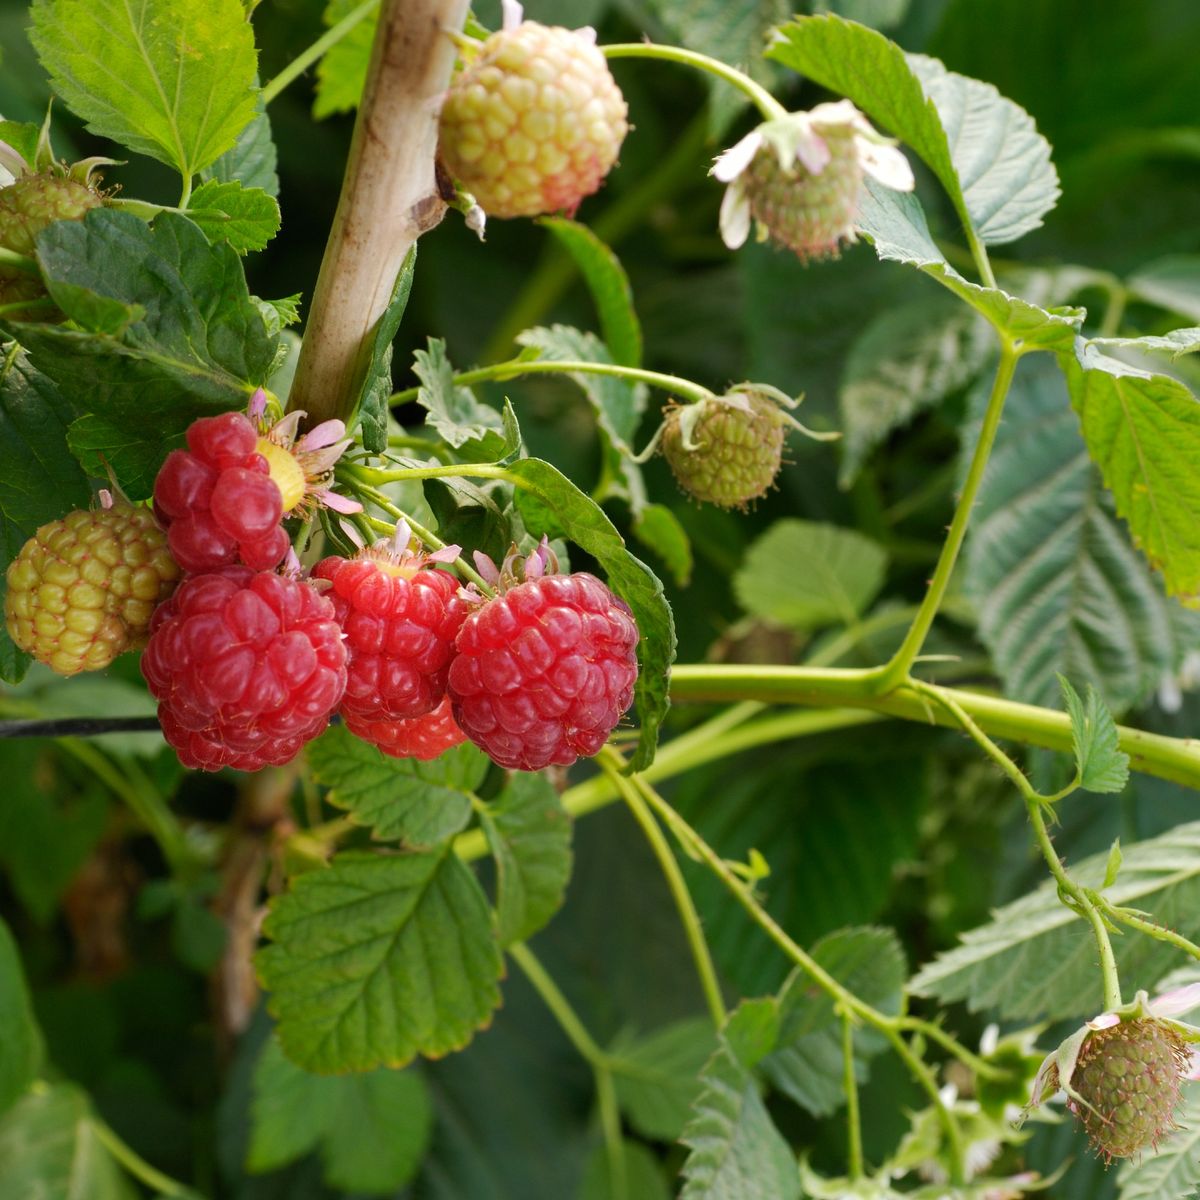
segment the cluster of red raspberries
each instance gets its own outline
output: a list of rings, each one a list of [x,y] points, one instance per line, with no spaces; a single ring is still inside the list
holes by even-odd
[[[281,521],[322,504],[345,511],[358,508],[324,487],[346,442],[341,422],[328,422],[298,440],[296,413],[262,434],[246,414],[230,413],[193,422],[184,448],[168,454],[153,487],[156,527],[145,509],[118,508],[79,516],[88,528],[139,518],[132,543],[140,559],[173,559],[185,577],[154,576],[158,604],[131,605],[117,565],[90,571],[87,551],[99,543],[45,526],[10,567],[6,608],[14,641],[64,674],[105,665],[119,649],[146,644],[141,669],[155,698],[164,735],[187,767],[214,770],[226,765],[248,771],[288,762],[339,713],[349,731],[394,756],[430,759],[469,737],[504,767],[533,770],[596,753],[632,702],[638,633],[629,608],[593,575],[546,573],[554,558],[544,545],[523,560],[512,556],[501,569],[475,556],[493,597],[486,598],[437,565],[457,558],[458,546],[425,555],[412,547],[408,528],[350,558],[327,557],[303,578]],[[72,607],[76,593],[95,609],[82,622]],[[81,641],[78,654],[63,655],[72,638]],[[44,598],[53,599],[60,612],[45,613]]]

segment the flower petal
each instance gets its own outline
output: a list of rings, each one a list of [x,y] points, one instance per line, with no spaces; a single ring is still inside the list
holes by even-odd
[[[915,180],[911,166],[903,153],[895,146],[879,144],[860,136],[856,136],[857,157],[864,171],[892,190],[908,192],[915,188]]]
[[[320,504],[334,511],[345,514],[357,513],[363,511],[363,507],[361,503],[348,497],[343,496],[329,489],[320,489],[312,493]]]
[[[298,440],[295,449],[299,451],[310,451],[317,450],[330,445],[345,437],[346,433],[345,423],[339,419],[331,419],[321,423],[309,431]]]
[[[827,143],[811,125],[797,134],[793,146],[795,156],[810,174],[819,175],[829,163],[832,156]],[[785,168],[790,167],[790,163],[784,164]]]
[[[1111,1012],[1106,1012],[1090,1020],[1085,1023],[1087,1028],[1096,1031],[1110,1028],[1120,1023],[1121,1018],[1117,1013]]]
[[[755,129],[743,137],[740,141],[717,157],[709,173],[721,182],[730,183],[748,167],[762,145],[763,139],[761,133]]]
[[[1162,994],[1153,998],[1149,1006],[1154,1016],[1176,1016],[1185,1014],[1200,1007],[1200,981]]]
[[[727,187],[720,209],[719,220],[719,227],[724,244],[731,250],[739,249],[747,240],[751,224],[751,212],[749,198],[742,187],[735,182]]]
[[[1200,1048],[1193,1048],[1190,1053],[1190,1062],[1185,1077],[1189,1080],[1193,1081],[1200,1080]]]
[[[597,41],[597,33],[594,27],[590,26],[584,26],[572,31],[589,45],[596,45]]]
[[[502,28],[507,31],[518,27],[523,22],[523,7],[519,0],[501,0],[502,16]]]
[[[819,104],[809,111],[807,115],[813,124],[828,126],[865,123],[865,119],[857,108],[851,101],[845,99],[838,101]]]

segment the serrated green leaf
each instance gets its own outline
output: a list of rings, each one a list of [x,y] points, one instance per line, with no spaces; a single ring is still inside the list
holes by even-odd
[[[645,564],[629,553],[622,538],[599,506],[549,463],[529,457],[510,464],[507,470],[522,488],[528,489],[552,509],[565,534],[599,563],[608,576],[609,585],[629,605],[640,634],[638,648],[639,674],[635,691],[636,712],[640,722],[640,737],[631,761],[632,770],[643,770],[654,758],[659,726],[669,706],[667,682],[676,647],[673,614],[663,595],[663,584]]]
[[[411,846],[431,846],[452,836],[464,827],[471,816],[471,793],[480,785],[488,768],[487,756],[467,742],[428,762],[391,757],[340,726],[331,728],[307,747],[308,759],[317,781],[330,789],[327,798],[331,804],[348,811],[356,823],[371,827],[375,839],[400,840]]]
[[[59,1084],[29,1093],[0,1118],[0,1195],[22,1200],[135,1200],[135,1193],[100,1140],[93,1124],[88,1100],[83,1092],[71,1084]]]
[[[1110,350],[1124,350],[1142,353],[1166,352],[1172,361],[1187,355],[1200,352],[1200,327],[1190,327],[1171,331],[1165,334],[1134,337],[1091,338],[1089,344],[1106,353]]]
[[[686,1181],[680,1200],[798,1200],[801,1194],[797,1160],[769,1116],[753,1077],[723,1043],[707,1064],[701,1076],[702,1089],[680,1140],[690,1149],[682,1171]]]
[[[667,567],[677,586],[685,587],[690,581],[694,564],[690,538],[672,510],[661,504],[652,503],[644,506],[636,514],[633,525],[634,536],[645,546],[653,550]]]
[[[989,328],[977,315],[946,298],[936,297],[928,301],[884,311],[869,324],[850,349],[839,390],[842,463],[838,480],[843,489],[852,484],[867,457],[894,431],[907,425],[918,413],[935,406],[968,384],[983,368],[994,346]]]
[[[377,16],[373,14],[366,17],[324,55],[317,67],[317,86],[312,115],[319,119],[357,108],[364,87],[377,25]],[[349,15],[360,0],[330,0],[323,14],[323,22],[331,28]]]
[[[859,216],[859,230],[871,241],[879,258],[912,265],[932,276],[974,308],[1005,335],[1029,348],[1063,350],[1072,345],[1085,315],[1084,310],[1067,306],[1045,309],[999,289],[986,287],[969,282],[950,266],[932,239],[921,204],[914,195],[892,191],[867,179]]]
[[[936,957],[912,979],[910,991],[946,1002],[964,1000],[973,1011],[985,1009],[1006,1020],[1087,1018],[1103,1010],[1102,990],[1095,966],[1095,943],[1087,926],[1059,902],[1055,883],[1050,879],[1031,894],[998,910],[990,923],[965,933],[959,946]],[[1105,891],[1111,903],[1152,912],[1156,921],[1190,939],[1200,936],[1200,823],[1191,823],[1126,848],[1120,878]],[[1173,948],[1150,937],[1114,938],[1114,951],[1122,978],[1149,984],[1161,978],[1175,963]],[[1108,857],[1107,851],[1071,865],[1072,875],[1083,887],[1099,888],[1103,883]]]
[[[571,871],[571,823],[557,791],[546,775],[514,772],[500,794],[488,806],[480,820],[497,868],[497,911],[498,933],[501,946],[528,939],[546,924],[562,904]]]
[[[8,588],[3,572],[40,525],[63,515],[72,508],[86,507],[92,496],[87,480],[65,445],[65,431],[73,415],[71,406],[51,380],[38,372],[22,352],[0,377],[0,601]],[[6,630],[0,627],[0,678],[14,684],[24,676],[31,659],[15,647]]]
[[[701,1088],[700,1072],[716,1048],[716,1035],[709,1021],[698,1018],[679,1022],[643,1036],[620,1038],[609,1050],[618,1101],[630,1125],[643,1137],[671,1142],[678,1139],[689,1117],[690,1110]]]
[[[412,1179],[429,1146],[434,1117],[427,1087],[416,1071],[377,1070],[371,1073],[329,1077],[310,1074],[288,1060],[273,1038],[265,1044],[254,1072],[251,1128],[246,1167],[253,1173],[276,1170],[319,1147],[325,1181],[331,1186],[356,1192],[381,1193],[397,1190]]]
[[[812,984],[805,973],[796,969],[780,995],[781,1025],[777,1048],[763,1063],[764,1072],[774,1085],[815,1116],[829,1116],[845,1103],[840,1020],[832,1000]],[[907,969],[904,952],[894,932],[886,929],[863,927],[839,931],[820,940],[811,951],[816,961],[852,992],[882,1012],[892,1015],[901,1013]],[[887,1046],[877,1034],[859,1030],[855,1039],[855,1070],[860,1083],[868,1077],[868,1059]]]
[[[741,1000],[726,1020],[721,1032],[721,1039],[741,1066],[747,1069],[754,1068],[775,1049],[780,1035],[782,1016],[779,1000],[775,995]]]
[[[880,33],[833,15],[799,17],[781,27],[767,55],[824,86],[849,98],[878,125],[901,140],[922,158],[941,182],[965,226],[974,227],[985,242],[1009,242],[1041,224],[1041,217],[1054,205],[1059,193],[1057,177],[1050,160],[1048,143],[1037,133],[1030,116],[987,84],[949,72],[937,60],[906,54]]]
[[[287,893],[274,899],[263,930],[272,943],[260,950],[256,960],[284,1050],[296,1064],[320,1074],[404,1066],[419,1054],[435,1057],[463,1047],[489,1020],[500,999],[498,981],[504,968],[485,897],[471,872],[446,846],[433,851],[400,855],[342,853],[327,868],[300,875]]]
[[[642,333],[633,302],[632,292],[627,274],[616,255],[588,226],[566,218],[544,217],[539,222],[549,229],[568,252],[583,276],[596,306],[602,338],[615,362],[632,367],[640,366],[642,358]]]
[[[215,180],[219,182],[240,182],[245,188],[259,188],[276,198],[279,194],[279,180],[277,172],[277,155],[270,119],[260,95],[255,100],[255,116],[238,136],[234,145],[200,173],[202,180]]]
[[[301,292],[287,297],[266,300],[253,296],[269,332],[277,333],[300,320]],[[294,357],[294,352],[290,348],[286,351],[287,357]],[[272,379],[280,369],[278,364],[272,374]]]
[[[620,451],[629,451],[646,405],[647,391],[644,385],[632,384],[626,379],[587,373],[572,373],[568,376],[583,390],[592,407],[599,425],[611,444]],[[518,344],[538,350],[538,359],[556,361],[588,361],[610,363],[615,361],[609,348],[593,334],[562,325],[546,328],[539,327],[523,331],[516,339]]]
[[[909,10],[911,0],[812,0],[811,8],[814,13],[833,12],[848,19],[876,28],[884,28],[896,25],[902,21]]]
[[[973,513],[964,564],[963,587],[978,613],[979,631],[1010,697],[1052,707],[1059,696],[1056,673],[1095,684],[1109,706],[1118,714],[1150,697],[1165,674],[1176,669],[1187,647],[1174,628],[1179,611],[1130,542],[1081,438],[1061,374],[1047,356],[1021,361],[1006,402],[1006,418],[1000,427]],[[973,421],[963,430],[963,471],[987,400],[982,385],[970,398]]]
[[[41,130],[38,124],[31,122],[19,122],[8,120],[0,120],[0,139],[15,150],[27,163],[32,164],[35,160]]]
[[[629,1140],[623,1140],[624,1181],[620,1190],[614,1185],[613,1172],[607,1148],[604,1144],[597,1147],[590,1158],[585,1169],[578,1200],[612,1200],[616,1196],[623,1196],[628,1200],[670,1200],[671,1195],[659,1159],[643,1144]]]
[[[0,919],[0,1026],[5,1032],[0,1041],[0,1115],[7,1110],[37,1077],[42,1066],[44,1051],[41,1035],[34,1017],[20,957],[7,925]]]
[[[261,188],[246,188],[239,182],[220,182],[212,180],[202,184],[192,195],[187,208],[187,216],[203,230],[211,242],[227,242],[240,254],[263,249],[280,228],[281,220],[279,206],[275,198]]]
[[[86,327],[23,325],[14,327],[33,364],[69,394],[77,408],[100,419],[87,427],[89,449],[104,452],[97,435],[111,430],[113,454],[120,453],[133,476],[117,476],[135,500],[149,494],[144,488],[165,456],[164,444],[183,433],[194,418],[244,406],[255,387],[266,381],[273,365],[278,337],[269,334],[247,287],[240,258],[228,245],[212,246],[194,223],[172,212],[159,215],[152,228],[131,213],[98,208],[82,221],[56,222],[38,237],[38,256],[52,293],[62,283],[70,290],[59,293],[69,316]],[[118,335],[85,325],[95,306],[79,300],[91,296],[141,308],[145,313]]]
[[[30,37],[56,91],[92,132],[167,163],[189,179],[229,149],[254,115],[257,65],[253,34],[240,0],[210,0],[202,6],[181,0],[35,0],[31,10],[33,25]]]
[[[415,351],[414,371],[421,383],[416,402],[429,412],[426,420],[449,445],[480,461],[497,461],[504,457],[507,443],[502,416],[497,410],[477,400],[471,389],[456,385],[453,378],[454,370],[445,354],[445,341],[430,337],[426,349]]]
[[[1135,296],[1171,312],[1179,313],[1193,320],[1200,321],[1200,255],[1175,255],[1157,260],[1140,268],[1126,280],[1126,286]]]
[[[1195,1200],[1200,1179],[1200,1088],[1186,1087],[1183,1094],[1183,1104],[1176,1116],[1177,1130],[1159,1142],[1157,1146],[1122,1164],[1117,1176],[1117,1187],[1120,1200]]]
[[[127,426],[117,426],[97,415],[89,413],[73,421],[67,431],[67,444],[87,474],[94,478],[105,478],[109,466],[130,498],[148,498],[152,493],[154,480],[161,462],[171,450],[185,447],[185,433],[182,429],[167,437],[159,437],[145,428],[140,433]]]
[[[1200,458],[1200,404],[1184,384],[1171,377],[1142,370],[1105,356],[1082,337],[1071,351],[1059,355],[1088,450],[1115,499],[1117,512],[1128,524],[1136,544],[1163,575],[1168,592],[1189,604],[1200,604],[1200,483],[1193,466]]]
[[[415,242],[402,263],[388,306],[379,319],[370,339],[370,356],[356,409],[361,427],[364,448],[375,453],[384,451],[388,445],[389,399],[392,389],[391,371],[394,341],[406,310],[415,273],[417,246]]]
[[[1129,756],[1119,749],[1117,729],[1111,715],[1094,687],[1089,684],[1086,691],[1086,701],[1082,700],[1064,675],[1058,677],[1067,711],[1071,720],[1074,754],[1081,787],[1094,793],[1116,793],[1123,790],[1129,779]]]
[[[887,560],[885,552],[877,543],[852,529],[789,518],[776,522],[750,546],[733,582],[740,605],[751,613],[784,626],[809,629],[833,623],[852,624],[878,594],[883,583]]]

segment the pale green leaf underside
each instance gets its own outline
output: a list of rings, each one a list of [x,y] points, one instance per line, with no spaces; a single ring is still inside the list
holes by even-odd
[[[4,1030],[0,1042],[0,1113],[4,1112],[15,1099],[32,1083],[41,1067],[43,1056],[43,1046],[40,1032],[35,1021],[19,953],[7,925],[0,919],[0,1029]]]
[[[911,991],[947,1002],[964,1000],[972,1010],[988,1010],[1000,1018],[1014,1020],[1080,1018],[1102,1011],[1101,983],[1095,965],[1095,943],[1087,926],[1058,901],[1054,881],[1048,881],[1031,894],[999,910],[992,921],[963,935],[960,946],[936,957],[911,982]],[[1200,936],[1200,823],[1193,822],[1125,849],[1120,879],[1105,892],[1113,903],[1153,912],[1157,922],[1193,940]],[[1114,938],[1114,949],[1123,979],[1152,981],[1160,978],[1177,962],[1177,950],[1146,936]],[[1103,883],[1108,857],[1107,850],[1072,866],[1072,874],[1083,886],[1098,887]]]
[[[257,61],[253,33],[239,0],[90,0],[34,0],[31,38],[58,94],[93,132],[165,162],[189,178],[227,151],[254,115]]]
[[[1158,260],[1142,267],[1126,280],[1126,286],[1139,298],[1150,302],[1168,311],[1174,312],[1200,322],[1200,255],[1175,255]]]
[[[1089,685],[1086,692],[1086,699],[1082,699],[1064,676],[1059,676],[1064,700],[1071,721],[1074,752],[1081,788],[1096,793],[1117,793],[1123,790],[1129,778],[1129,757],[1119,749],[1117,731],[1114,721],[1094,687]],[[1106,870],[1106,882],[1110,872]]]
[[[663,1168],[657,1155],[641,1143],[626,1139],[622,1142],[626,1196],[631,1200],[670,1200],[671,1192],[665,1180]],[[618,1193],[612,1177],[612,1168],[607,1147],[599,1144],[594,1151],[585,1169],[578,1200],[610,1200]]]
[[[1073,350],[1059,355],[1088,449],[1115,498],[1118,514],[1127,522],[1137,545],[1163,574],[1168,592],[1193,605],[1200,597],[1200,476],[1195,468],[1200,459],[1200,404],[1184,384],[1173,378],[1139,369],[1105,356],[1084,339],[1079,339]]]
[[[1200,352],[1200,327],[1190,327],[1173,330],[1163,335],[1149,335],[1138,337],[1091,338],[1090,344],[1105,353],[1111,350],[1123,350],[1143,353],[1164,352],[1174,361],[1186,355]]]
[[[777,522],[751,545],[733,583],[738,600],[748,612],[784,626],[809,629],[833,623],[852,624],[878,594],[882,586],[887,559],[881,546],[852,529],[789,518]]]
[[[457,833],[469,820],[471,809],[470,793],[480,785],[489,765],[485,756],[471,744],[462,744],[430,762],[390,756],[341,727],[331,728],[307,748],[308,759],[318,782],[329,788],[328,801],[349,812],[356,823],[371,827],[375,837],[382,840],[401,840],[412,846],[429,846]]]
[[[1200,1086],[1185,1087],[1183,1104],[1175,1119],[1181,1128],[1161,1142],[1157,1148],[1145,1151],[1136,1159],[1123,1163],[1116,1178],[1119,1200],[1194,1200],[1200,1180]]]
[[[1170,601],[1153,573],[1131,544],[1082,440],[1061,373],[1046,355],[1024,359],[1017,371],[972,518],[963,572],[965,590],[977,610],[979,631],[1010,697],[1051,707],[1058,706],[1057,672],[1079,684],[1094,683],[1112,710],[1121,713],[1148,698],[1181,658]],[[964,456],[969,455],[986,396],[982,386],[971,399],[976,420],[964,430]]]
[[[489,1020],[500,999],[498,983],[503,967],[485,898],[471,872],[454,854],[445,851],[394,855],[342,853],[329,868],[298,876],[290,891],[274,900],[263,931],[272,942],[258,953],[257,963],[284,1050],[301,1067],[321,1074],[404,1066],[418,1054],[438,1056],[463,1047]]]

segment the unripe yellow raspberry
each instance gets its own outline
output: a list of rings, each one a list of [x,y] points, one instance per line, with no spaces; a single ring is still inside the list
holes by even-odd
[[[90,511],[80,510],[40,527],[7,568],[6,626],[13,643],[62,676],[103,668],[122,653],[144,645],[154,610],[174,589],[181,573],[150,510],[118,500],[114,506]]]
[[[440,150],[445,166],[490,217],[533,216],[561,211],[572,214],[584,197],[596,191],[615,162],[628,127],[626,104],[601,52],[586,32],[525,22],[493,34],[451,84],[441,115]]]

